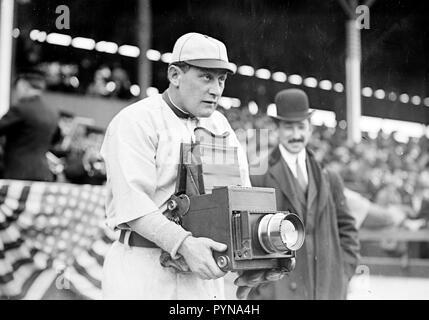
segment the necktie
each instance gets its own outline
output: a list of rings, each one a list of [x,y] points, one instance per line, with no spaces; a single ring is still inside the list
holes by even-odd
[[[296,167],[297,179],[300,186],[305,193],[307,190],[307,183],[305,179],[304,174],[302,170],[300,165],[299,164],[298,159],[296,162]]]

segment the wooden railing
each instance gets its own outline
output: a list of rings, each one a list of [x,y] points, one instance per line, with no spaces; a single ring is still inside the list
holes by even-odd
[[[363,256],[360,263],[362,265],[367,265],[370,269],[371,274],[390,276],[411,277],[429,277],[429,259],[426,259],[410,257],[409,251],[411,243],[416,243],[429,242],[429,229],[422,229],[414,231],[396,228],[390,228],[392,229],[374,230],[361,229],[359,232],[359,236],[362,246],[370,242],[376,242],[380,243],[387,240],[401,242],[405,244],[406,248],[401,255],[394,257]]]

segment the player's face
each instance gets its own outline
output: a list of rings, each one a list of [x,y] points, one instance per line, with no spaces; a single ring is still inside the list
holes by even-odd
[[[306,120],[295,122],[291,122],[279,121],[279,141],[287,151],[288,151],[292,154],[297,154],[306,147],[308,143],[311,136],[312,130],[309,119],[304,119]]]
[[[185,72],[180,69],[179,84],[178,86],[181,103],[180,107],[184,110],[198,117],[209,117],[216,109],[220,98],[224,89],[227,76],[227,72],[219,69],[210,69],[191,67]]]

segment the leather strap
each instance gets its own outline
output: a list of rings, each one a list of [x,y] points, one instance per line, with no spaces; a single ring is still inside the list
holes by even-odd
[[[124,240],[127,233],[128,232],[130,232],[129,240],[128,241],[128,245],[133,247],[152,248],[159,248],[156,244],[149,240],[143,237],[137,233],[132,231],[121,230],[119,239],[119,243],[126,244]]]

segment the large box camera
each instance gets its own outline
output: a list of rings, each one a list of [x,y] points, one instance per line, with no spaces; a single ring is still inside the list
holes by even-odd
[[[301,247],[304,239],[304,230],[302,222],[297,215],[287,212],[276,211],[276,202],[274,188],[248,188],[233,186],[213,188],[211,194],[190,197],[189,211],[182,218],[182,224],[185,229],[191,231],[195,237],[207,237],[219,242],[227,244],[228,248],[226,252],[214,252],[214,256],[219,267],[226,271],[233,271],[251,269],[289,268],[290,259],[295,257],[295,251]]]
[[[260,269],[283,268],[289,271],[294,267],[295,251],[301,247],[304,241],[304,227],[300,218],[295,214],[288,212],[277,211],[275,192],[274,188],[255,188],[238,186],[241,182],[236,148],[230,148],[218,143],[181,144],[181,160],[175,194],[168,203],[168,209],[171,217],[176,217],[179,223],[196,237],[206,237],[225,244],[229,248],[224,252],[214,252],[214,257],[219,267],[225,271],[234,271]]]

